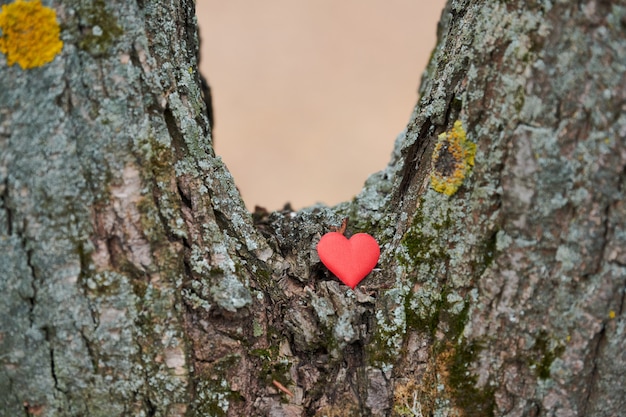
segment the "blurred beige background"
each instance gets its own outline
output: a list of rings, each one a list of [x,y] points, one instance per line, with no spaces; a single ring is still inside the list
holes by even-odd
[[[288,200],[296,209],[319,202],[330,205],[349,200],[358,193],[369,175],[384,168],[389,160],[395,138],[405,127],[416,101],[419,82],[435,43],[437,23],[445,1],[391,0],[316,0],[312,1],[280,0],[248,1],[240,0],[198,0],[196,4],[202,39],[202,57],[201,70],[211,84],[216,122],[215,132],[216,150],[231,171],[249,209],[258,204],[272,210],[281,208]]]

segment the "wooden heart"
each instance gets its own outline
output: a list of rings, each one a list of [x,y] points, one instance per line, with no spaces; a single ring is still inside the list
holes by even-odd
[[[343,234],[336,232],[330,232],[323,236],[317,246],[317,251],[320,259],[325,266],[346,285],[353,289],[366,276],[367,276],[376,265],[380,255],[380,249],[378,244],[374,238],[370,235],[365,233],[358,233],[354,235],[348,240]]]

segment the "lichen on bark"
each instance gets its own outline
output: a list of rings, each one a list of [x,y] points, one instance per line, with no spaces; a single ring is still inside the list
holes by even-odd
[[[626,72],[625,7],[601,2],[565,3],[450,1],[441,18],[438,42],[420,88],[420,97],[405,131],[398,136],[388,167],[370,177],[354,200],[330,207],[248,213],[225,165],[214,153],[197,71],[197,35],[192,3],[66,1],[58,6],[64,53],[32,76],[10,66],[0,82],[0,270],[0,313],[0,400],[7,413],[41,415],[416,415],[541,415],[564,414],[611,415],[624,408],[624,360],[623,293],[626,261],[624,189],[626,166],[623,76]],[[342,286],[321,264],[314,248],[322,235],[350,216],[348,234],[367,231],[381,243],[380,265],[353,291]],[[443,194],[431,189],[432,156],[439,136],[453,130],[458,119],[476,149],[473,169],[454,193]],[[93,48],[84,46],[86,25],[108,27],[112,36]],[[99,9],[108,25],[96,23]]]

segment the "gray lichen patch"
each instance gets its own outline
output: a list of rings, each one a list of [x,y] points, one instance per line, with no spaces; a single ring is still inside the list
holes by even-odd
[[[318,291],[314,293],[310,291],[309,294],[312,305],[324,331],[331,336],[336,348],[340,350],[344,348],[347,344],[355,342],[362,339],[365,335],[363,331],[364,320],[363,315],[367,310],[363,304],[359,304],[353,291],[346,291],[338,282],[332,281],[320,283]]]
[[[211,288],[212,299],[222,308],[227,311],[235,312],[250,304],[252,300],[250,292],[241,282],[240,280],[231,275],[225,275]]]
[[[376,304],[375,315],[375,326],[374,331],[370,338],[367,348],[368,358],[369,363],[381,369],[385,374],[389,374],[393,370],[395,359],[400,352],[407,329],[406,312],[404,305],[406,294],[408,287],[403,286],[387,290]]]
[[[321,265],[316,249],[317,244],[322,235],[330,231],[332,226],[338,227],[343,219],[335,210],[322,205],[318,205],[295,212],[289,211],[272,213],[267,220],[272,232],[273,238],[269,241],[274,245],[273,250],[281,255],[282,259],[281,263],[274,265],[276,274],[286,274],[292,278],[305,283],[313,278],[313,270]]]

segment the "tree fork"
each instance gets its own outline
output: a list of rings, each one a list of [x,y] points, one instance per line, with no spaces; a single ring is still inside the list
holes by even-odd
[[[441,15],[437,45],[420,85],[420,98],[405,131],[397,138],[389,166],[369,178],[358,197],[334,207],[314,206],[299,211],[247,212],[230,174],[214,152],[197,63],[198,43],[193,3],[60,0],[49,4],[61,28],[62,49],[51,62],[27,70],[0,59],[4,68],[0,83],[0,336],[0,410],[6,415],[68,416],[89,415],[329,416],[492,415],[617,415],[626,407],[623,309],[626,272],[624,183],[626,178],[626,46],[626,8],[616,2],[548,3],[532,2],[450,1]],[[370,232],[382,246],[379,266],[353,292],[333,278],[320,263],[314,248],[321,235],[349,216],[351,232]],[[433,185],[434,178],[458,184],[439,193]]]

